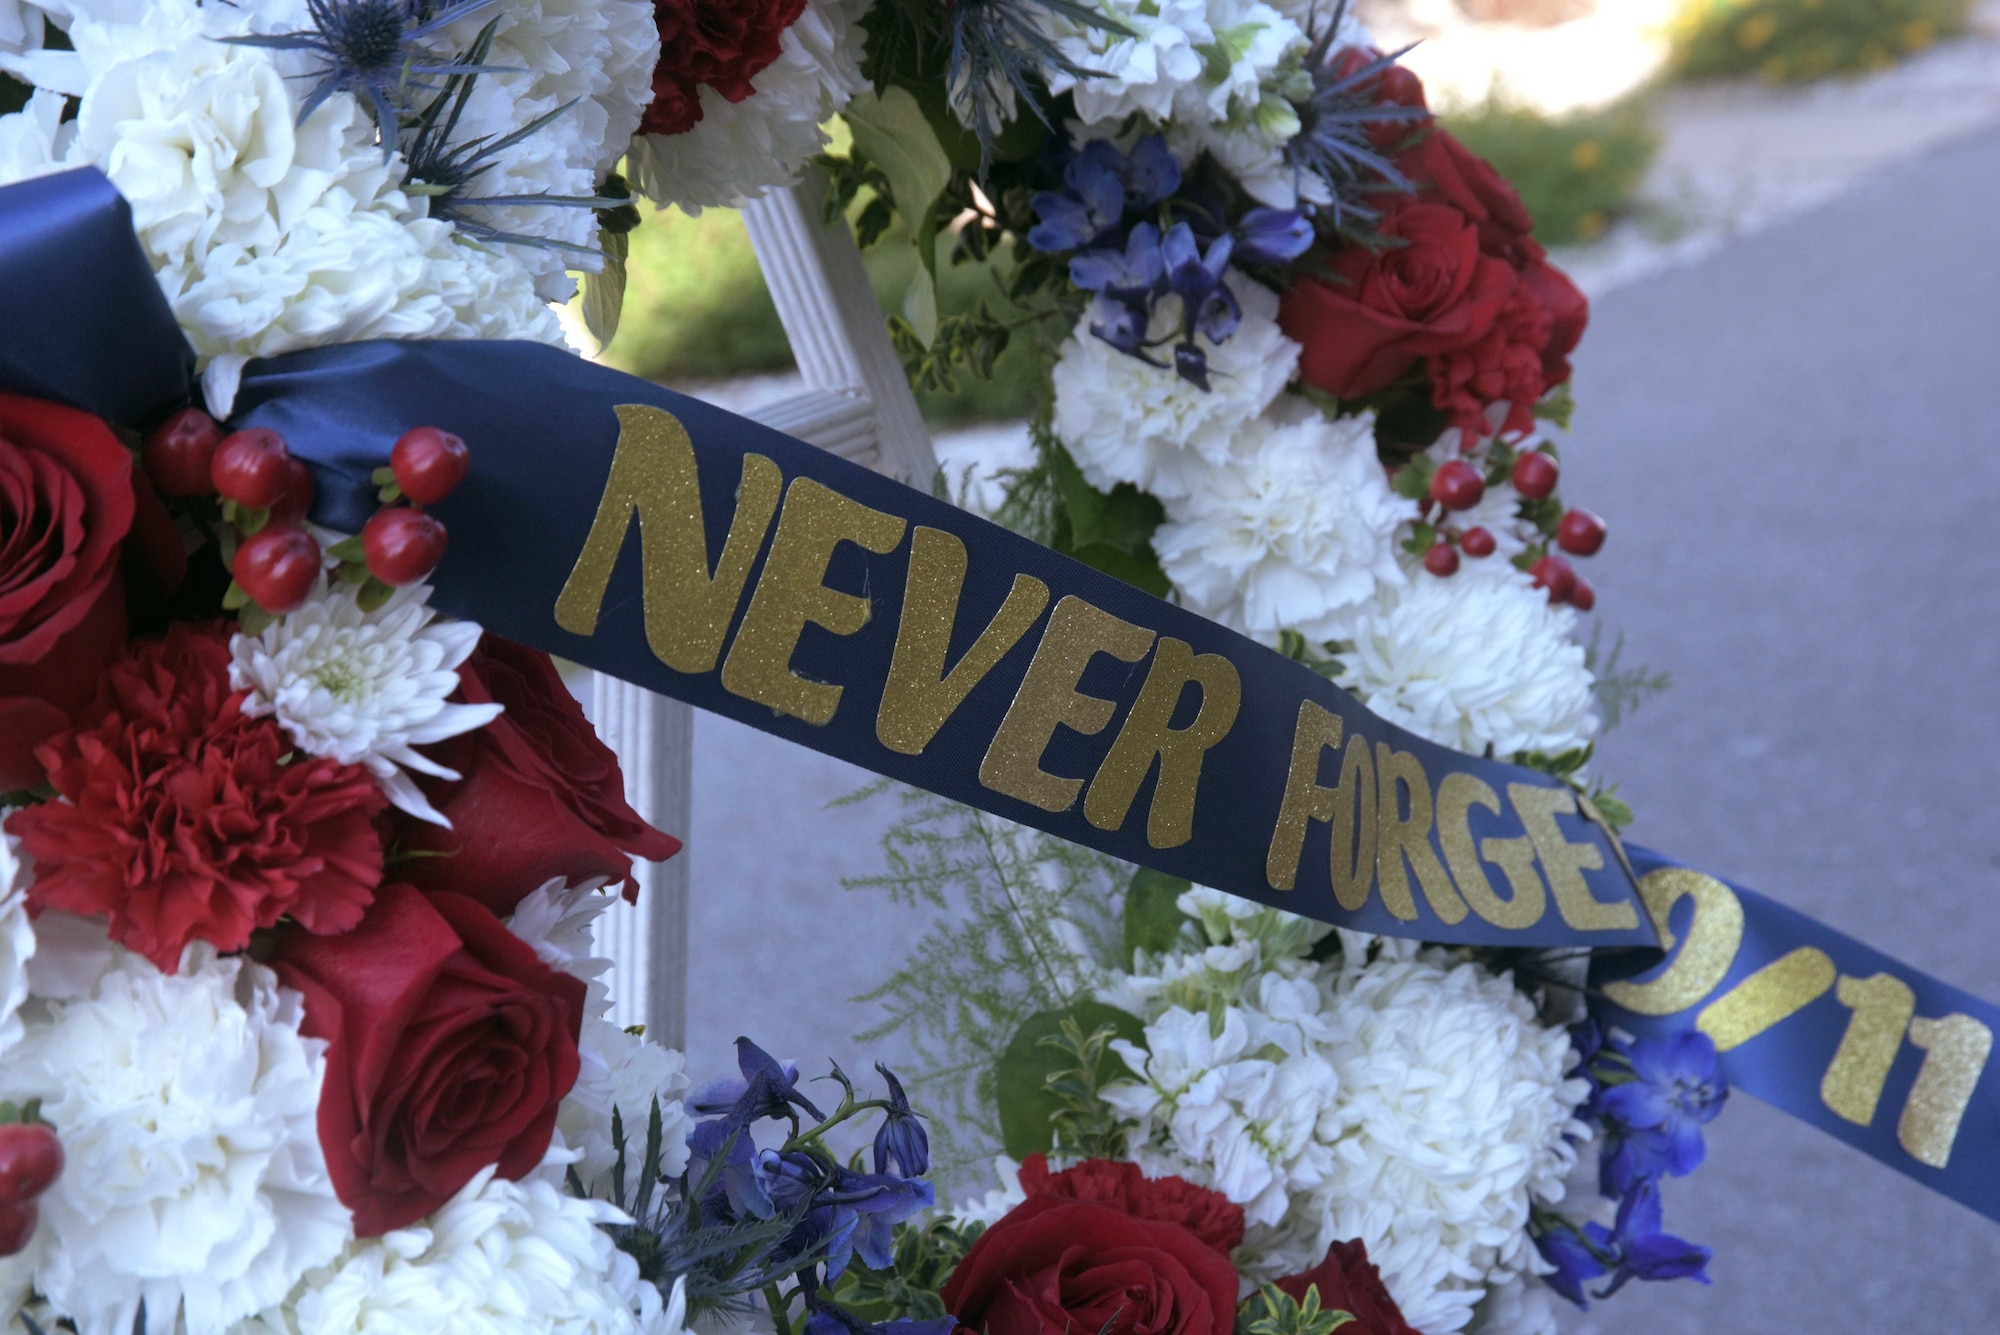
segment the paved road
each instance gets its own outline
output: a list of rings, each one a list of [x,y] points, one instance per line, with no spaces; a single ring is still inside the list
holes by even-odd
[[[2000,998],[2000,546],[1993,523],[2000,486],[2000,136],[1984,136],[1896,169],[1829,206],[1687,268],[1614,292],[1601,303],[1577,369],[1580,416],[1565,492],[1609,517],[1613,538],[1591,572],[1607,622],[1628,632],[1630,656],[1673,672],[1677,686],[1606,740],[1602,759],[1639,812],[1638,838],[1764,890],[1957,985]],[[1669,1223],[1716,1248],[1715,1286],[1637,1286],[1571,1327],[1630,1335],[1872,1335],[1887,1328],[1964,1335],[2000,1330],[2000,1229],[1811,1129],[1743,1097],[1715,1124],[1709,1168],[1668,1190]],[[690,1047],[694,1067],[713,1070],[727,1040],[745,1030],[802,1059],[830,1053],[865,1071],[852,1036],[871,1016],[844,1004],[900,959],[902,922],[878,896],[842,894],[838,876],[876,866],[882,806],[826,813],[823,797],[858,786],[863,776],[711,717],[697,725],[698,788],[691,850],[696,899]]]

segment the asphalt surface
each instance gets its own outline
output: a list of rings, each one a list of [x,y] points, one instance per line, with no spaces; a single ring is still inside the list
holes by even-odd
[[[1604,740],[1600,763],[1638,812],[1637,839],[1759,889],[1946,981],[2000,999],[2000,552],[1993,526],[2000,476],[2000,136],[1988,133],[1889,170],[1829,205],[1684,268],[1615,291],[1600,303],[1577,363],[1578,430],[1566,453],[1565,497],[1605,515],[1613,536],[1589,570],[1607,628],[1627,633],[1626,658],[1671,672],[1675,686]],[[1711,1129],[1709,1165],[1666,1192],[1669,1228],[1715,1248],[1714,1285],[1637,1285],[1567,1323],[1573,1331],[1653,1335],[1872,1335],[1890,1329],[1953,1335],[2000,1331],[2000,1228],[1783,1114],[1739,1096]],[[898,1048],[852,1041],[876,1012],[849,1002],[901,961],[913,922],[879,895],[842,893],[840,876],[878,869],[887,803],[826,811],[827,797],[859,787],[866,775],[706,715],[697,722],[690,1066],[718,1071],[739,1031],[814,1067],[831,1054],[854,1072]]]

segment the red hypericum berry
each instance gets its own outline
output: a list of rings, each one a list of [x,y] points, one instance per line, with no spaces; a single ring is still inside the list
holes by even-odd
[[[1429,490],[1430,497],[1446,509],[1456,511],[1467,510],[1478,504],[1484,495],[1485,482],[1478,469],[1465,460],[1455,459],[1442,464],[1433,475]]]
[[[35,1233],[38,1223],[38,1208],[32,1201],[24,1202],[0,1202],[0,1257],[16,1255],[25,1249]]]
[[[1583,612],[1589,612],[1594,609],[1595,601],[1594,590],[1590,584],[1580,577],[1575,579],[1567,600],[1570,605]]]
[[[445,526],[431,515],[406,507],[379,510],[364,526],[361,535],[365,562],[369,573],[386,585],[400,587],[420,580],[438,565],[446,552],[447,536]]]
[[[239,586],[265,611],[281,616],[301,606],[311,594],[322,567],[322,555],[317,540],[300,528],[268,526],[241,542],[232,565],[232,575]]]
[[[250,428],[225,436],[216,447],[211,466],[211,480],[216,491],[225,499],[247,508],[265,508],[273,505],[283,497],[289,482],[289,450],[282,436],[266,428]]]
[[[1556,542],[1564,551],[1577,556],[1587,557],[1595,554],[1604,545],[1607,529],[1603,520],[1588,510],[1571,509],[1562,516],[1557,525]]]
[[[434,426],[421,426],[404,433],[391,449],[390,464],[397,485],[405,495],[420,505],[433,505],[445,499],[462,481],[470,468],[469,452],[463,440]]]
[[[0,1126],[0,1202],[25,1203],[43,1194],[61,1174],[65,1160],[63,1148],[53,1128],[40,1123],[8,1123]]]
[[[288,460],[287,485],[285,492],[270,508],[269,523],[273,526],[295,526],[303,523],[309,514],[316,496],[316,486],[310,468],[302,461],[294,457]]]
[[[1539,558],[1529,569],[1535,585],[1548,591],[1550,603],[1561,603],[1568,599],[1576,586],[1577,578],[1571,565],[1564,557],[1550,553]]]
[[[1442,578],[1455,574],[1459,568],[1460,561],[1457,549],[1445,542],[1439,542],[1426,552],[1423,559],[1424,568],[1435,576]]]
[[[174,498],[212,494],[215,489],[211,477],[212,460],[225,434],[213,418],[199,408],[188,407],[178,410],[149,435],[144,444],[142,458],[146,474],[161,493]]]
[[[1514,489],[1523,497],[1533,500],[1544,499],[1554,491],[1558,478],[1559,468],[1554,458],[1539,451],[1530,451],[1519,456],[1512,469],[1511,480]]]
[[[1494,535],[1482,526],[1476,526],[1465,531],[1460,538],[1460,546],[1467,557],[1482,558],[1490,555],[1495,551],[1497,544]]]

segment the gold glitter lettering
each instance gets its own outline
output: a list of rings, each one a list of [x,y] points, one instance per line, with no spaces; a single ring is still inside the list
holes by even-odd
[[[1835,986],[1836,972],[1830,958],[1816,947],[1800,947],[1759,969],[1700,1012],[1696,1027],[1711,1037],[1718,1051],[1728,1051],[1746,1042],[1803,1009]]]
[[[983,760],[979,776],[984,786],[1054,813],[1072,806],[1085,781],[1048,774],[1040,762],[1059,725],[1088,736],[1102,731],[1116,712],[1116,702],[1081,694],[1076,688],[1087,666],[1099,652],[1131,664],[1140,661],[1152,646],[1155,632],[1124,621],[1072,595],[1058,601],[1020,687]]]
[[[639,516],[645,629],[649,646],[658,660],[677,672],[696,674],[713,670],[754,559],[776,511],[782,484],[782,472],[768,456],[745,454],[736,508],[722,553],[711,576],[694,450],[685,426],[673,415],[654,406],[616,405],[620,433],[602,497],[586,541],[555,604],[554,619],[564,629],[580,636],[594,635],[603,599],[635,510]]]
[[[1406,874],[1406,859],[1435,914],[1448,925],[1464,920],[1468,912],[1432,847],[1430,837],[1433,820],[1433,801],[1428,776],[1414,753],[1393,750],[1386,742],[1376,744],[1376,764],[1379,802],[1377,879],[1384,905],[1399,919],[1412,920],[1418,916]],[[1399,787],[1408,792],[1408,816],[1403,813]]]
[[[1915,1018],[1909,1025],[1909,1041],[1927,1054],[1898,1124],[1898,1139],[1904,1148],[1922,1163],[1942,1170],[1948,1163],[1959,1127],[1991,1052],[1994,1038],[1992,1030],[1979,1020],[1961,1013],[1939,1019]]]
[[[1153,848],[1175,847],[1191,839],[1196,796],[1205,752],[1221,741],[1236,720],[1242,689],[1237,671],[1227,658],[1214,654],[1195,655],[1189,643],[1164,636],[1157,641],[1154,660],[1139,695],[1091,784],[1084,801],[1085,818],[1102,830],[1120,829],[1156,756],[1160,771],[1147,819],[1147,840]],[[1188,684],[1198,686],[1201,696],[1196,717],[1184,730],[1168,727]]]
[[[1577,931],[1624,931],[1638,926],[1637,911],[1629,902],[1607,903],[1595,900],[1581,871],[1601,869],[1604,865],[1601,850],[1594,844],[1569,842],[1554,818],[1560,814],[1574,814],[1577,809],[1574,794],[1566,788],[1510,783],[1507,792],[1534,846],[1562,919]]]
[[[945,666],[968,562],[965,544],[953,534],[920,525],[914,530],[909,573],[895,645],[876,724],[877,738],[889,749],[907,755],[920,754],[960,704],[1035,623],[1050,600],[1047,584],[1026,574],[1016,574],[1009,593],[985,629],[947,673]]]
[[[768,557],[721,673],[721,684],[732,693],[819,726],[832,720],[844,687],[801,678],[790,669],[790,661],[806,625],[811,622],[837,635],[852,635],[870,620],[870,599],[827,588],[822,582],[836,546],[846,540],[881,555],[896,548],[906,527],[905,519],[873,509],[802,476],[790,484]]]
[[[1339,746],[1344,730],[1344,720],[1309,699],[1300,702],[1286,785],[1279,814],[1267,852],[1266,882],[1275,890],[1293,890],[1308,824],[1333,820],[1336,791],[1318,783],[1319,768],[1325,750]]]
[[[1687,868],[1667,867],[1654,870],[1639,881],[1639,890],[1665,951],[1673,952],[1677,939],[1668,924],[1671,911],[1682,897],[1693,898],[1693,916],[1686,940],[1663,972],[1648,982],[1617,982],[1606,985],[1605,993],[1614,1003],[1637,1014],[1659,1016],[1680,1013],[1705,999],[1728,973],[1740,948],[1744,931],[1744,913],[1739,899],[1727,885],[1708,875]]]
[[[1472,910],[1484,920],[1503,929],[1520,930],[1532,926],[1543,916],[1546,906],[1546,889],[1535,867],[1531,841],[1525,837],[1484,839],[1476,852],[1470,830],[1469,809],[1476,804],[1496,814],[1502,810],[1499,797],[1490,786],[1473,774],[1457,770],[1443,777],[1437,790],[1437,821],[1439,841],[1459,893]],[[1503,900],[1496,895],[1481,863],[1481,854],[1503,870],[1512,891],[1511,898]]]
[[[1853,1012],[1837,1051],[1822,1080],[1821,1097],[1826,1106],[1842,1118],[1864,1127],[1872,1122],[1879,1099],[1915,1008],[1914,992],[1907,984],[1889,974],[1879,973],[1865,979],[1842,976],[1837,981],[1836,998]]]

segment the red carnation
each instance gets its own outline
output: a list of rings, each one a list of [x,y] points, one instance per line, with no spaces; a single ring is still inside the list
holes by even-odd
[[[62,801],[18,811],[6,824],[37,862],[37,876],[27,895],[31,909],[108,916],[110,936],[171,973],[189,941],[204,940],[225,953],[246,947],[252,931],[289,917],[310,933],[342,932],[359,922],[381,879],[384,852],[372,822],[386,801],[365,769],[301,755],[273,722],[245,717],[227,679],[231,654],[222,628],[175,624],[163,639],[134,644],[100,679],[94,703],[36,753]]]
[[[801,16],[806,0],[654,0],[655,17],[661,40],[661,55],[653,74],[654,99],[643,114],[640,131],[648,134],[671,135],[686,132],[702,119],[699,89],[710,86],[731,103],[740,103],[751,95],[753,78],[779,57],[782,34]]]
[[[1365,1244],[1358,1239],[1348,1242],[1335,1242],[1319,1265],[1303,1273],[1275,1281],[1274,1285],[1296,1301],[1303,1302],[1308,1289],[1317,1288],[1322,1309],[1349,1312],[1356,1320],[1339,1328],[1349,1335],[1418,1335],[1401,1313],[1382,1280],[1378,1268],[1368,1259]]]
[[[1239,1275],[1225,1248],[1242,1240],[1242,1211],[1218,1194],[1174,1178],[1146,1180],[1135,1165],[1094,1160],[1052,1175],[1041,1156],[1030,1156],[1021,1173],[1028,1199],[989,1228],[967,1252],[941,1293],[943,1304],[962,1325],[989,1335],[1224,1335],[1233,1331]]]

